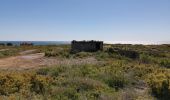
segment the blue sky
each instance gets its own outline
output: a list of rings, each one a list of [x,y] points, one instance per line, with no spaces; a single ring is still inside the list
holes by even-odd
[[[0,40],[38,40],[36,41],[42,40],[46,41],[47,40],[53,41],[62,40],[91,40],[118,41],[170,41],[170,0],[0,0]]]

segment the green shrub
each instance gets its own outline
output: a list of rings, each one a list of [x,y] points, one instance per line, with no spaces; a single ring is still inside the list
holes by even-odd
[[[5,57],[17,55],[17,50],[13,49],[10,50],[0,51],[0,58]]]
[[[106,75],[104,76],[108,78],[105,79],[106,84],[109,84],[107,85],[117,90],[121,89],[119,88],[124,88],[125,86],[128,82],[123,73],[118,71],[114,72],[113,72],[108,75]]]
[[[111,90],[107,85],[100,81],[95,80],[90,78],[80,77],[76,77],[72,78],[66,78],[59,81],[61,82],[60,87],[61,87],[63,88],[58,88],[56,91],[55,89],[55,93],[58,93],[59,90],[60,93],[59,94],[62,99],[65,97],[66,98],[72,99],[74,100],[78,100],[83,97],[84,98],[89,98],[90,100],[94,100],[99,99],[100,95],[102,95],[103,91],[105,93],[113,93],[115,92]],[[58,98],[60,98],[57,95],[55,96]]]
[[[106,81],[107,84],[111,87],[116,89],[117,90],[121,88],[125,87],[126,81],[124,77],[120,76],[113,76],[111,77],[107,80]]]
[[[120,67],[123,65],[117,65],[116,61],[115,63],[114,63],[111,65],[106,66],[102,68],[100,73],[98,77],[100,79],[104,81],[108,86],[117,90],[118,90],[125,87],[128,83],[128,81],[125,75],[125,72],[123,71],[123,67]]]
[[[162,52],[158,51],[154,51],[152,50],[148,52],[148,55],[156,57],[166,57],[166,54]]]
[[[50,84],[51,80],[49,77],[45,77],[40,75],[35,75],[37,76],[32,76],[30,80],[30,86],[31,84],[30,90],[33,92],[44,95],[47,90],[46,90]]]
[[[139,53],[133,50],[122,49],[118,48],[110,48],[106,51],[109,53],[115,53],[120,55],[123,56],[134,59],[139,58]]]
[[[157,70],[159,71],[155,71],[155,73],[150,74],[147,79],[147,81],[151,89],[151,91],[155,97],[156,97],[163,100],[169,100],[170,96],[170,76],[169,72],[167,72],[164,70]]]
[[[73,55],[75,56],[73,57],[78,58],[85,58],[91,56],[92,56],[92,54],[88,52],[79,52]]]
[[[95,54],[96,59],[101,60],[105,60],[110,59],[110,55],[106,52],[105,52],[100,51]]]
[[[145,76],[153,72],[155,68],[159,68],[157,66],[147,65],[137,65],[139,66],[135,66],[132,70],[134,74],[135,78],[140,79],[144,78]]]
[[[149,56],[145,54],[140,54],[140,61],[143,63],[148,63],[152,62],[152,60],[151,56]]]
[[[70,69],[64,66],[60,66],[58,67],[52,68],[49,74],[50,76],[55,77],[60,76],[58,75],[68,70]]]
[[[166,67],[166,68],[170,68],[170,60],[168,59],[164,59],[160,60],[160,65]]]
[[[99,72],[97,68],[95,67],[97,66],[87,65],[83,65],[81,66],[80,67],[80,71],[84,78],[85,77],[93,77],[97,76],[97,75]]]
[[[52,83],[53,79],[47,76],[37,75],[35,73],[25,72],[24,73],[20,72],[1,72],[0,75],[0,95],[9,95],[17,93],[20,93],[24,95],[30,95],[28,94],[32,92],[39,93],[42,95],[44,95],[45,92],[49,85]]]
[[[49,68],[42,68],[40,69],[39,69],[35,72],[39,75],[48,75],[48,74],[50,70]]]
[[[45,56],[50,57],[56,57],[69,58],[70,56],[69,50],[65,49],[57,48],[53,48],[55,49],[49,49],[45,51]]]
[[[52,99],[55,100],[79,100],[79,96],[76,90],[77,89],[72,88],[68,88],[67,86],[67,88],[63,87],[56,87],[52,90],[52,94],[50,95],[52,95]]]

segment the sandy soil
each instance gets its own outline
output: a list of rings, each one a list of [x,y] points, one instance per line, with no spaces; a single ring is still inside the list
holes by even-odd
[[[26,51],[19,53],[22,55],[12,57],[4,58],[0,59],[0,68],[3,69],[13,69],[18,70],[23,69],[38,68],[44,66],[61,65],[65,64],[66,65],[70,65],[87,64],[92,64],[97,63],[97,60],[95,58],[91,58],[77,59],[66,59],[52,58],[48,58],[43,56],[46,54],[42,53],[28,54],[26,54],[31,52],[35,50],[28,50],[30,51]]]

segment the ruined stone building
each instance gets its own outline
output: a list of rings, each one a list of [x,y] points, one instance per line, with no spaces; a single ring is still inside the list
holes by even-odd
[[[88,52],[95,52],[101,50],[103,50],[103,41],[77,41],[73,40],[71,44],[71,51],[74,52],[79,52],[83,51]]]
[[[33,43],[24,42],[19,45],[21,46],[33,46]]]

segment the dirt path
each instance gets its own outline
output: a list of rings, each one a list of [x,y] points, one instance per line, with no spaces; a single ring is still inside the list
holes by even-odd
[[[11,69],[20,68],[18,69],[23,68],[31,68],[36,66],[40,66],[41,62],[39,59],[42,59],[40,58],[44,57],[44,53],[37,53],[35,54],[24,55],[22,56],[23,55],[19,56],[12,57],[1,59],[0,60],[0,68],[5,69]]]
[[[61,65],[71,65],[88,64],[93,64],[98,62],[95,58],[91,58],[77,59],[68,59],[52,58],[44,57],[45,54],[43,53],[27,54],[28,53],[32,52],[35,50],[31,50],[27,51],[21,52],[21,55],[12,57],[4,58],[0,59],[0,69],[11,69],[20,70],[24,69],[39,68],[40,66],[44,66]]]

